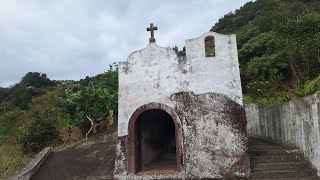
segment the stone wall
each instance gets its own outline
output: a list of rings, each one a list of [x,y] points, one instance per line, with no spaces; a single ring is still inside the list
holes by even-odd
[[[249,137],[253,137],[265,139],[280,144],[291,147],[295,147],[304,153],[305,157],[310,160],[314,167],[318,170],[318,174],[320,175],[320,94],[316,94],[284,103],[274,106],[262,106],[251,104],[246,106],[247,122],[247,132]]]

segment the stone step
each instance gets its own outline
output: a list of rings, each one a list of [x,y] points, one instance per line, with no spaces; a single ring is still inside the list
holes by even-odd
[[[311,180],[316,179],[320,179],[317,175],[317,170],[313,169],[309,162],[305,160],[303,154],[296,149],[282,147],[282,146],[266,142],[262,140],[256,139],[249,139],[248,153],[250,157],[251,169],[252,170],[250,179],[256,179],[263,180],[272,179],[284,179],[282,180],[290,179]]]
[[[314,177],[315,175],[315,170],[313,169],[308,169],[308,170],[301,172],[293,170],[278,170],[266,171],[268,170],[261,172],[257,172],[253,171],[251,174],[251,179],[273,179],[290,178],[294,178],[296,179],[306,177]]]
[[[249,152],[260,151],[284,151],[288,153],[299,153],[299,150],[297,149],[279,148],[271,148],[267,149],[259,148],[251,147],[253,148],[249,148]]]
[[[295,154],[299,155],[300,153],[299,154],[298,150],[289,149],[291,150],[280,149],[266,149],[268,150],[260,149],[249,149],[248,153],[249,153],[250,156],[267,156],[284,155]]]
[[[257,139],[251,140],[253,139],[249,139],[249,144],[263,144],[274,145],[278,145],[280,144],[276,144],[268,142],[263,140]]]
[[[268,163],[252,164],[252,171],[257,172],[269,171],[274,170],[288,170],[303,171],[309,169],[310,167],[308,163],[301,161],[303,162],[284,162],[272,163]]]
[[[251,164],[265,163],[269,163],[274,162],[274,163],[279,162],[296,162],[302,160],[304,160],[303,156],[294,154],[288,154],[290,155],[286,155],[264,156],[250,156],[250,160]]]
[[[283,147],[279,146],[264,145],[257,145],[253,146],[248,146],[250,150],[252,148],[261,149],[285,149]]]
[[[248,147],[269,147],[274,148],[272,147],[277,148],[282,148],[284,147],[280,145],[268,144],[249,144]]]
[[[249,143],[248,148],[250,149],[255,148],[262,149],[266,148],[267,149],[289,149],[286,147],[284,147],[280,145],[274,145],[266,144],[262,144],[250,145]],[[291,149],[297,149],[295,148],[288,148]]]

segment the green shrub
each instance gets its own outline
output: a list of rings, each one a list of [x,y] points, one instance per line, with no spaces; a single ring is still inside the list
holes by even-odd
[[[60,137],[59,138],[59,133],[55,126],[51,123],[45,120],[42,120],[38,121],[33,121],[30,125],[25,135],[23,136],[21,141],[22,145],[22,152],[24,153],[37,152],[50,145],[57,145],[61,143],[62,141]]]
[[[290,90],[290,93],[297,97],[301,97],[306,96],[317,93],[320,93],[320,76],[316,78],[310,81],[309,81],[302,85],[296,85],[296,87],[294,89]]]
[[[244,104],[248,104],[253,102],[253,98],[248,95],[244,95],[243,98],[243,102]]]
[[[281,103],[282,102],[284,102],[292,100],[296,98],[296,95],[294,93],[290,92],[284,92],[280,94],[277,96],[277,101]]]
[[[248,94],[251,97],[255,99],[255,98],[262,97],[270,97],[274,92],[273,88],[273,84],[272,84],[267,81],[250,81],[247,86]]]
[[[19,141],[19,138],[22,133],[25,122],[24,121],[25,111],[17,109],[14,109],[14,110],[1,113],[0,114],[0,147],[5,144],[10,143],[14,143]]]

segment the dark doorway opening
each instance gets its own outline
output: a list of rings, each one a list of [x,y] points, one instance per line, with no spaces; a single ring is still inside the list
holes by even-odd
[[[137,120],[136,125],[136,148],[136,152],[138,169],[142,171],[167,170],[177,170],[176,148],[175,125],[173,120],[171,116],[166,112],[160,109],[152,109],[144,111],[140,114]]]

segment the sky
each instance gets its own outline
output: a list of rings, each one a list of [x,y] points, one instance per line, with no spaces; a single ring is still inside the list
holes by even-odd
[[[78,80],[87,76],[93,76],[105,72],[113,62],[125,61],[130,53],[143,48],[147,46],[150,32],[145,31],[152,21],[159,29],[154,33],[158,45],[165,47],[177,45],[182,48],[186,39],[195,38],[206,32],[225,14],[238,9],[251,0],[141,0],[15,0],[0,0],[0,87],[7,87],[16,83],[28,72],[38,72],[45,73],[50,79],[59,80]]]

